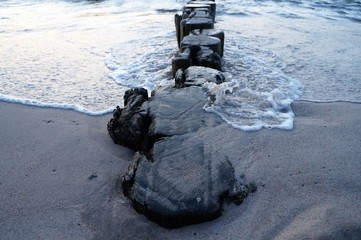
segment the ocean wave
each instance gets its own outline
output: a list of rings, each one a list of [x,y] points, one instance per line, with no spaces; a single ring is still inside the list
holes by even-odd
[[[26,99],[13,96],[0,94],[0,101],[12,103],[21,104],[30,106],[34,106],[44,108],[51,108],[62,109],[71,110],[93,116],[98,116],[107,114],[113,112],[113,111],[115,107],[110,108],[99,111],[93,111],[89,109],[83,107],[83,106],[75,104],[53,102],[53,103],[48,102],[44,102],[34,99]]]
[[[124,91],[129,88],[144,87],[150,91],[161,85],[173,84],[171,73],[171,58],[178,51],[175,34],[173,11],[180,10],[187,1],[124,0],[84,1],[29,0],[25,1],[10,0],[0,2],[3,12],[0,21],[0,49],[2,53],[0,57],[0,100],[43,107],[70,109],[92,115],[98,115],[110,112],[117,105],[122,105]],[[359,40],[361,36],[358,13],[360,1],[336,1],[332,6],[331,1],[276,1],[230,0],[217,2],[217,28],[223,29],[226,35],[223,69],[228,76],[226,82],[220,85],[207,85],[208,90],[213,96],[204,107],[206,111],[217,113],[232,126],[245,130],[256,130],[262,128],[273,128],[292,129],[294,115],[290,106],[295,99],[315,101],[361,101],[359,77],[361,73]]]
[[[361,1],[343,0],[324,0],[320,1],[298,0],[266,0],[262,1],[244,0],[231,0],[229,1],[216,3],[218,4],[218,13],[222,15],[224,14],[229,15],[240,15],[245,14],[251,12],[254,14],[276,14],[282,17],[289,18],[302,18],[304,17],[294,13],[287,12],[291,10],[291,11],[300,9],[307,10],[311,10],[306,14],[318,14],[320,11],[325,12],[329,15],[346,15],[345,19],[355,20],[359,20],[358,17],[361,11]]]

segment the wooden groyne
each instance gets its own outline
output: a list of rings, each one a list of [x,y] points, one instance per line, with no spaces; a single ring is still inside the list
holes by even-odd
[[[220,125],[222,121],[219,116],[204,112],[203,107],[207,101],[207,95],[202,86],[205,82],[214,82],[219,85],[226,80],[221,71],[224,45],[224,32],[214,29],[216,14],[216,3],[212,1],[199,1],[191,1],[184,6],[182,14],[175,14],[175,20],[176,32],[179,51],[172,60],[172,69],[175,82],[174,87],[168,87],[156,90],[149,99],[146,89],[132,89],[127,91],[124,97],[124,108],[116,108],[111,119],[108,124],[109,133],[115,143],[128,147],[136,151],[134,157],[122,179],[122,192],[130,199],[135,210],[164,227],[174,228],[211,220],[221,216],[224,202],[240,204],[249,193],[256,190],[255,185],[242,183],[236,179],[233,167],[227,156],[222,150],[217,140],[207,137],[205,133]]]

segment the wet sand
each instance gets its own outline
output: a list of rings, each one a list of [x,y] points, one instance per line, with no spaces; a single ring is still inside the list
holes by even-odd
[[[295,128],[291,131],[265,129],[255,132],[245,132],[235,129],[224,123],[203,132],[201,137],[206,139],[232,162],[237,176],[243,175],[247,181],[254,181],[258,187],[258,191],[248,197],[241,206],[230,205],[225,207],[223,216],[213,221],[172,230],[164,229],[135,212],[128,200],[123,197],[118,181],[119,177],[124,174],[133,155],[131,150],[114,144],[108,135],[106,125],[111,115],[94,117],[67,110],[40,108],[0,102],[0,239],[344,239],[361,239],[361,104],[341,103],[322,103],[297,102],[292,105],[296,115]]]

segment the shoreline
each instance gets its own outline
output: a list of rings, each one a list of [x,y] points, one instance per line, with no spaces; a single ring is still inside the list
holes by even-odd
[[[335,239],[341,236],[361,236],[361,166],[360,155],[361,129],[357,128],[361,123],[361,104],[344,102],[330,103],[314,103],[306,101],[295,101],[292,105],[295,117],[293,130],[263,129],[253,132],[245,132],[233,128],[225,122],[202,132],[201,137],[213,140],[214,146],[232,162],[236,175],[244,175],[247,180],[255,181],[260,188],[239,206],[229,205],[223,216],[213,221],[172,230],[164,229],[134,211],[130,203],[122,194],[118,181],[120,176],[124,174],[133,155],[132,151],[113,143],[106,129],[106,123],[111,119],[111,114],[92,116],[70,110],[37,107],[12,103],[0,102],[0,131],[1,135],[0,146],[1,158],[0,171],[0,234],[3,239],[130,239],[236,239],[242,236],[246,239]]]

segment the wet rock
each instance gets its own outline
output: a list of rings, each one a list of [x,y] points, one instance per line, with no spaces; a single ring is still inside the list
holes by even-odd
[[[221,84],[225,81],[225,77],[222,72],[212,69],[205,67],[192,66],[185,70],[178,70],[178,71],[175,78],[175,86],[178,88],[193,86],[202,86],[204,83],[209,82],[213,82],[217,84]]]
[[[175,75],[175,87],[177,88],[181,88],[185,87],[185,74],[183,69],[179,69],[179,71],[178,69]]]
[[[219,54],[221,58],[222,56],[223,58],[224,48],[225,35],[224,32],[222,30],[212,29],[196,29],[191,31],[190,35],[201,35],[201,34],[209,36],[218,38],[221,42],[221,50]]]
[[[191,88],[179,89],[169,88],[157,91],[150,101],[145,102],[142,108],[151,115],[152,122],[149,128],[149,136],[157,136],[153,146],[148,155],[138,152],[135,156],[127,172],[122,179],[123,192],[132,202],[135,209],[157,223],[168,228],[173,228],[211,220],[220,216],[223,202],[227,199],[231,199],[230,193],[234,191],[235,182],[234,169],[229,161],[212,148],[207,139],[200,137],[203,128],[219,124],[214,118],[208,118],[208,114],[204,112],[202,108],[206,100],[206,96],[201,87],[189,87]]]
[[[206,113],[203,108],[207,100],[207,95],[201,87],[192,86],[180,89],[168,87],[157,90],[148,101],[145,89],[138,89],[128,91],[124,100],[126,108],[119,110],[118,108],[109,124],[110,133],[116,132],[113,125],[123,133],[125,127],[129,132],[133,128],[135,132],[144,131],[142,135],[125,132],[125,136],[120,137],[121,141],[131,138],[124,143],[136,145],[133,149],[142,149],[136,153],[125,174],[122,178],[122,187],[124,195],[130,199],[134,208],[151,220],[167,228],[174,228],[212,220],[222,215],[222,205],[226,202],[240,204],[254,188],[250,187],[241,188],[237,183],[232,165],[226,156],[215,147],[218,143],[208,137],[204,133],[222,123],[219,116]],[[201,78],[201,74],[205,72],[199,67],[190,67],[183,73],[187,77]],[[202,69],[208,71],[213,71],[203,77],[208,80],[220,81],[221,75],[218,71],[207,68]],[[134,118],[140,117],[143,121],[135,121],[137,127],[133,126]]]
[[[215,125],[214,118],[208,118],[208,114],[203,110],[203,106],[207,103],[207,93],[200,87],[194,87],[179,89],[170,87],[157,91],[150,101],[145,102],[142,107],[144,111],[148,112],[152,120],[152,121],[149,127],[149,135],[156,139],[166,136],[182,135],[182,134],[199,131],[197,130],[208,125],[212,126]]]
[[[200,35],[191,35],[184,37],[181,43],[181,49],[200,47],[207,47],[216,53],[220,56],[222,49],[221,45],[221,41],[217,38],[209,36],[203,35],[204,34]]]
[[[213,29],[214,27],[214,23],[211,17],[193,17],[191,18],[187,18],[182,20],[180,24],[180,30],[181,28],[180,35],[180,40],[182,41],[184,37],[188,36],[191,31],[195,29]]]
[[[199,1],[192,1],[188,2],[188,4],[192,4],[193,6],[193,4],[208,5],[209,7],[209,13],[212,17],[213,21],[215,21],[216,13],[216,3],[213,1],[201,1],[197,0]]]
[[[220,197],[227,194],[233,187],[234,183],[234,179],[233,168],[229,161],[215,161],[215,159],[204,157],[204,142],[199,140],[189,141],[184,144],[178,144],[182,141],[187,141],[187,136],[174,136],[166,140],[157,142],[154,147],[154,154],[156,161],[149,161],[144,155],[138,154],[136,159],[134,160],[137,164],[136,173],[133,179],[133,184],[128,184],[128,182],[123,182],[123,186],[128,186],[127,193],[137,211],[145,215],[150,219],[167,228],[173,228],[196,223],[212,220],[217,217],[221,216],[221,204]],[[184,147],[187,147],[188,151],[184,151]]]
[[[134,89],[127,91],[124,97],[124,109],[117,107],[108,125],[108,131],[114,142],[133,149],[137,151],[125,174],[122,178],[122,184],[123,194],[130,199],[135,210],[164,227],[174,228],[215,219],[222,215],[222,206],[223,202],[240,204],[248,194],[256,190],[254,185],[241,184],[236,181],[233,167],[225,154],[218,151],[218,142],[207,136],[206,132],[218,126],[222,121],[219,116],[206,113],[203,109],[209,97],[201,86],[209,81],[219,84],[225,81],[225,77],[220,71],[224,45],[224,32],[214,30],[215,6],[214,1],[202,1],[198,0],[191,2],[184,7],[182,16],[176,14],[174,19],[176,28],[177,40],[180,51],[172,60],[172,72],[175,79],[175,87],[164,87],[157,90],[149,100],[147,90],[141,89]]]
[[[181,37],[181,35],[180,24],[182,20],[182,16],[178,15],[180,14],[175,14],[174,21],[175,21],[176,35],[177,39],[178,47],[180,47]]]
[[[221,57],[216,53],[208,47],[201,47],[199,51],[198,51],[194,61],[194,65],[198,66],[202,66],[219,70],[221,70]]]
[[[108,122],[107,127],[109,133],[114,142],[114,143],[122,145],[130,148],[134,150],[143,150],[145,142],[144,139],[146,133],[149,126],[149,121],[146,115],[140,111],[143,103],[148,100],[148,95],[147,90],[141,88],[137,88],[126,91],[124,98],[124,103],[125,107],[122,109],[117,106],[113,113],[113,118]]]
[[[221,56],[219,55],[222,51],[221,41],[217,38],[201,34],[199,35],[191,35],[184,38],[181,43],[181,50],[184,53],[177,54],[173,59],[172,65],[173,77],[178,69],[185,69],[192,64],[196,66],[202,66],[211,68],[221,70],[222,66]]]
[[[172,73],[174,78],[178,69],[186,69],[191,66],[193,65],[193,63],[191,54],[191,50],[189,47],[182,52],[175,55],[172,60]]]
[[[189,17],[192,13],[199,11],[201,11],[206,12],[210,17],[211,7],[209,4],[197,3],[190,2],[184,6],[183,9],[183,18]]]
[[[184,70],[188,68],[193,65],[196,66],[201,66],[215,69],[220,70],[222,69],[222,61],[220,56],[208,47],[205,47],[194,44],[195,45],[190,45],[182,52],[175,55],[172,60],[172,73],[174,78],[178,70],[180,69]]]

